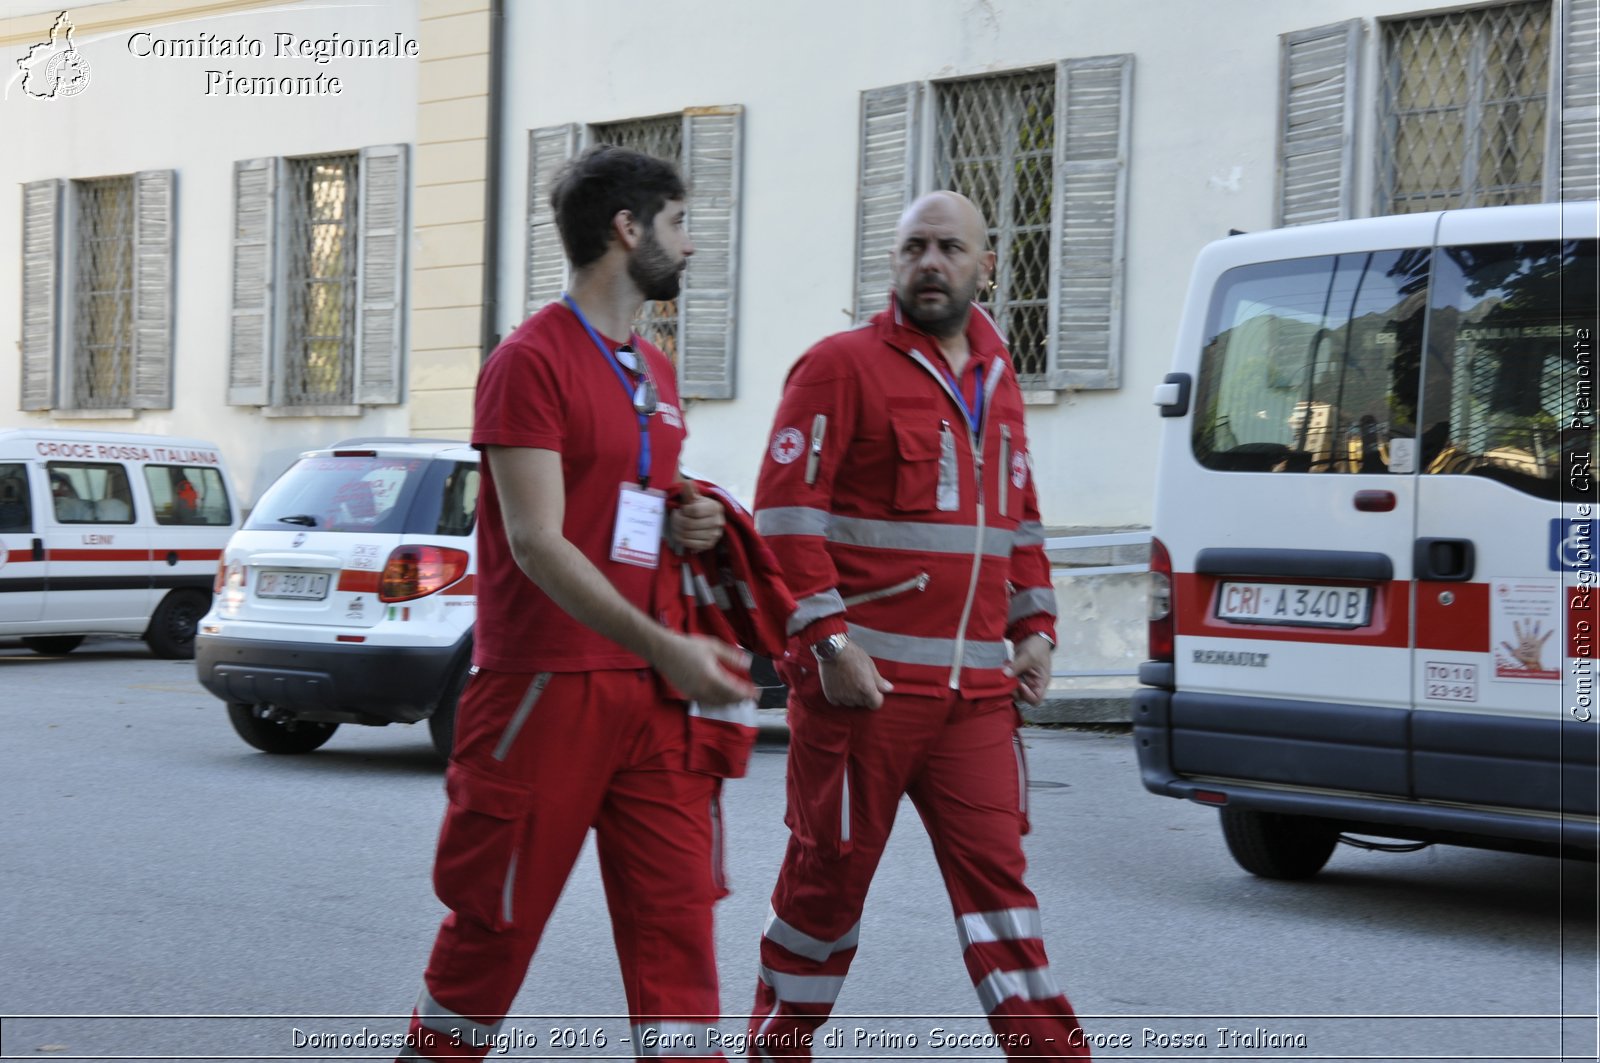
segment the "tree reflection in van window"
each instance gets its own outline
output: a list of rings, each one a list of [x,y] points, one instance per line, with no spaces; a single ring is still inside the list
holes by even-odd
[[[1220,281],[1210,309],[1197,392],[1193,447],[1198,461],[1208,468],[1233,471],[1324,473],[1404,473],[1415,469],[1417,387],[1429,253],[1413,248],[1247,265],[1227,272]]]
[[[1593,455],[1597,310],[1596,242],[1592,241],[1553,241],[1442,248],[1431,310],[1429,356],[1424,373],[1424,417],[1447,442],[1422,470],[1431,474],[1481,475],[1542,498],[1579,500],[1562,474],[1567,455]]]

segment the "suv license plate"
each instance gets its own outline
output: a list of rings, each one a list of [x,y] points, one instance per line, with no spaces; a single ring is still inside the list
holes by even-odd
[[[319,600],[326,598],[329,585],[329,576],[325,573],[268,570],[259,573],[255,595],[260,598]]]
[[[1215,617],[1235,623],[1296,625],[1335,628],[1357,628],[1369,625],[1371,613],[1371,587],[1361,587],[1225,581],[1219,586]]]

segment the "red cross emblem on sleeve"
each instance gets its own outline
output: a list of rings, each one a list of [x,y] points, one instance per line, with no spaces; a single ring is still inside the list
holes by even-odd
[[[775,433],[769,449],[772,459],[780,464],[788,464],[794,461],[805,451],[805,439],[801,432],[794,427],[786,427]]]

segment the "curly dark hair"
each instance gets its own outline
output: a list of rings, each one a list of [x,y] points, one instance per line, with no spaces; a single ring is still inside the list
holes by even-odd
[[[642,225],[648,226],[667,201],[683,199],[687,189],[676,167],[662,159],[611,145],[599,145],[589,148],[564,166],[553,181],[550,200],[564,248],[573,268],[583,268],[602,257],[611,239],[611,221],[619,210],[629,210]]]

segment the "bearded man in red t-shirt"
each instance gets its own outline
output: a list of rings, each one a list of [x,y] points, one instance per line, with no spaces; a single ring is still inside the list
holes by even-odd
[[[720,502],[695,496],[667,515],[665,492],[678,482],[683,420],[671,362],[630,330],[643,301],[674,299],[690,254],[684,185],[672,165],[635,152],[600,146],[576,158],[555,180],[550,200],[572,271],[569,292],[525,321],[486,361],[476,391],[473,442],[486,456],[478,514],[479,586],[473,674],[459,704],[434,881],[449,912],[438,933],[403,1058],[479,1057],[497,1045],[500,1029],[591,824],[594,828],[636,1047],[706,1030],[719,1016],[711,905],[723,891],[717,859],[717,778],[687,770],[687,699],[711,707],[753,698],[747,653],[713,639],[676,632],[657,623],[652,594],[665,530],[684,549],[701,552],[719,542],[725,519]],[[722,1058],[710,1049],[683,1058]]]

